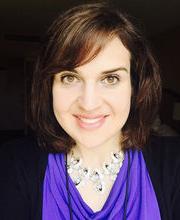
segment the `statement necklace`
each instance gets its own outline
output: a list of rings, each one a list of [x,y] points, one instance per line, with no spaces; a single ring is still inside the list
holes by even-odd
[[[84,186],[87,182],[88,181],[92,182],[94,190],[99,193],[103,193],[106,189],[106,185],[104,181],[105,177],[105,176],[110,178],[113,182],[115,180],[119,171],[122,166],[124,158],[124,153],[122,151],[115,153],[111,152],[111,162],[109,163],[104,163],[102,168],[98,169],[91,169],[87,167],[82,166],[82,159],[79,157],[74,157],[72,152],[70,158],[67,163],[67,170],[70,176],[77,188],[81,186]]]

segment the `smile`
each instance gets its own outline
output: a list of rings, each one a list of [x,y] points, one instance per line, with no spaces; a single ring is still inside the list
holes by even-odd
[[[96,116],[81,116],[77,115],[76,117],[75,115],[76,119],[77,125],[81,128],[88,130],[91,130],[99,128],[103,125],[106,119],[107,115],[105,116],[106,115]]]

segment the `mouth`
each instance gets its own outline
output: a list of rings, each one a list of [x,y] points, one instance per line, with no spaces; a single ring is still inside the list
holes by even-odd
[[[76,119],[77,125],[81,128],[88,130],[91,130],[96,129],[100,127],[105,123],[106,119],[109,115],[74,115]]]

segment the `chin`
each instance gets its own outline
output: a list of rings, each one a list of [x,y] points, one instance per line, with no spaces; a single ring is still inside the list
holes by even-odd
[[[92,139],[80,140],[76,142],[78,146],[79,145],[84,146],[86,148],[91,149],[99,147],[105,144],[106,142],[107,144],[107,139],[96,140],[91,138]]]

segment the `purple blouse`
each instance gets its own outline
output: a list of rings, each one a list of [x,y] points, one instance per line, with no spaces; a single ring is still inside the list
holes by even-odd
[[[127,206],[127,220],[161,220],[160,213],[156,197],[146,165],[141,151],[137,151],[130,150],[130,165],[129,188]],[[45,174],[43,190],[43,199],[42,220],[66,220],[70,219],[68,203],[68,196],[66,188],[66,175],[64,154],[49,154],[48,158],[48,162]],[[84,201],[71,178],[69,176],[69,187],[71,198],[73,216],[73,220],[87,219],[102,220],[117,220],[123,219],[124,205],[124,200],[126,191],[126,187],[128,163],[128,154],[126,152],[124,161],[107,199],[103,207],[100,211],[94,212]]]

